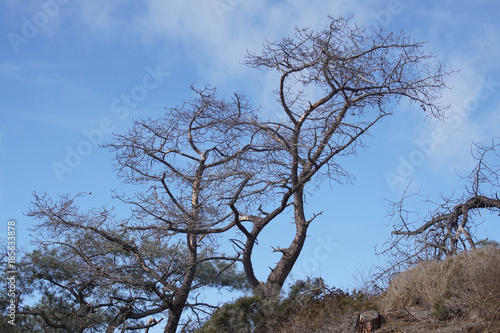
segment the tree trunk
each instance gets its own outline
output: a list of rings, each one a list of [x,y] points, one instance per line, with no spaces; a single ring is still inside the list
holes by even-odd
[[[198,251],[197,235],[193,234],[187,234],[187,241],[189,252],[189,264],[190,266],[184,277],[183,283],[175,292],[174,300],[170,308],[169,317],[164,332],[167,333],[175,333],[177,329],[190,292],[197,268],[197,249]]]
[[[167,324],[165,327],[164,332],[167,333],[175,333],[177,330],[180,321],[183,308],[175,308],[170,310]]]
[[[360,314],[357,321],[357,332],[362,333],[369,333],[374,331],[380,328],[381,323],[381,319],[380,315],[377,311],[371,310],[367,311],[365,311],[361,313]]]
[[[299,189],[294,194],[294,214],[296,229],[296,234],[289,247],[281,250],[282,254],[282,257],[272,270],[265,284],[259,287],[260,296],[262,296],[267,299],[272,299],[278,297],[285,282],[296,262],[303,248],[306,239],[308,227],[308,223],[305,217],[303,197],[303,190]]]

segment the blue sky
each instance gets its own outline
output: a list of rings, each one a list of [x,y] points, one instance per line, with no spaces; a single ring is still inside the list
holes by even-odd
[[[390,208],[386,200],[398,200],[410,179],[413,189],[437,201],[441,194],[461,193],[464,184],[456,174],[465,175],[474,164],[470,151],[472,141],[486,143],[499,132],[500,118],[500,4],[494,0],[462,1],[373,1],[363,0],[349,1],[315,0],[310,1],[218,0],[200,1],[120,0],[53,0],[31,1],[3,0],[0,4],[0,183],[0,220],[5,227],[9,219],[17,219],[19,245],[29,244],[29,227],[34,221],[24,215],[35,191],[55,196],[64,193],[93,192],[92,197],[81,203],[85,207],[113,204],[110,190],[135,191],[122,185],[113,172],[111,154],[97,145],[111,140],[111,132],[125,132],[134,118],[161,115],[165,107],[171,107],[190,97],[189,85],[195,82],[199,85],[213,84],[223,96],[236,92],[246,94],[254,105],[261,105],[265,113],[275,116],[281,113],[272,93],[278,83],[275,73],[250,69],[240,64],[247,50],[259,53],[266,38],[272,41],[293,33],[294,26],[322,29],[328,21],[327,16],[353,16],[354,21],[371,29],[379,26],[389,31],[405,31],[419,41],[427,41],[426,49],[458,72],[448,79],[451,89],[443,93],[443,103],[451,105],[447,122],[429,122],[418,108],[403,104],[398,106],[395,115],[377,126],[366,141],[368,149],[345,161],[344,166],[357,177],[353,185],[326,184],[309,199],[310,213],[324,211],[310,228],[309,239],[293,273],[295,279],[308,274],[321,275],[329,285],[351,288],[356,285],[354,277],[375,262],[374,245],[382,246],[391,233],[385,216]],[[265,279],[269,268],[278,259],[270,254],[270,245],[277,241],[285,245],[294,235],[285,227],[275,226],[261,242],[258,250],[260,279]],[[500,241],[500,223],[488,220],[478,228],[478,234]]]

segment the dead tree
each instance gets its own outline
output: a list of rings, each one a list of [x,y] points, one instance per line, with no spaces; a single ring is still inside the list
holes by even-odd
[[[38,236],[36,250],[25,255],[19,265],[19,273],[25,286],[18,290],[24,297],[33,292],[42,298],[34,305],[20,301],[17,314],[40,319],[46,327],[62,329],[67,332],[80,332],[86,329],[105,332],[113,332],[117,329],[125,330],[144,329],[159,324],[166,313],[170,322],[180,317],[185,308],[194,312],[211,310],[212,306],[201,302],[188,303],[186,295],[193,295],[198,289],[206,287],[240,287],[236,270],[231,264],[238,259],[225,256],[215,257],[211,246],[199,244],[196,249],[189,248],[183,240],[159,231],[133,229],[131,219],[116,220],[112,211],[104,208],[85,213],[80,212],[75,203],[77,198],[82,199],[82,194],[75,197],[62,196],[56,203],[46,196],[36,196],[30,214],[42,221],[34,230]],[[157,320],[145,324],[145,319],[157,316]],[[178,305],[185,297],[185,302],[182,307]],[[26,320],[29,325],[37,322]]]
[[[325,179],[340,183],[352,181],[352,175],[341,166],[342,158],[354,155],[364,144],[362,140],[372,127],[391,114],[402,98],[415,103],[431,116],[439,117],[444,109],[437,102],[447,73],[436,60],[423,52],[422,46],[403,34],[366,33],[363,29],[352,25],[348,19],[335,19],[323,30],[317,32],[307,29],[297,30],[294,36],[275,43],[267,43],[261,55],[247,55],[246,64],[251,67],[276,70],[280,75],[276,91],[281,117],[263,120],[242,95],[235,94],[230,100],[219,99],[212,88],[194,89],[196,98],[168,111],[163,118],[138,120],[128,133],[117,137],[108,147],[115,152],[118,175],[127,183],[143,186],[145,190],[133,196],[116,195],[122,202],[135,208],[130,218],[117,223],[107,211],[98,211],[89,218],[76,213],[70,198],[63,198],[62,203],[46,205],[44,198],[31,214],[42,219],[41,227],[56,234],[70,229],[84,231],[121,251],[118,257],[111,252],[108,256],[142,273],[139,286],[130,280],[133,275],[123,277],[122,283],[132,282],[129,296],[119,295],[107,309],[109,333],[117,327],[129,327],[128,322],[165,311],[169,314],[165,332],[175,332],[189,296],[194,289],[217,282],[220,276],[236,262],[241,261],[248,282],[254,293],[269,298],[278,295],[305,243],[308,228],[317,215],[306,211],[306,199]],[[273,249],[282,255],[263,283],[255,275],[254,247],[272,222],[276,223],[290,206],[296,231],[287,247]],[[197,280],[200,264],[217,260],[227,263],[208,282]],[[226,237],[233,242],[236,254],[229,257],[218,252],[217,242],[218,237]],[[90,267],[96,266],[85,251],[79,258]],[[167,243],[180,251],[162,257],[159,253],[169,248]],[[69,215],[58,214],[58,208]]]
[[[309,29],[297,29],[295,35],[276,42],[267,42],[261,55],[249,54],[245,62],[249,67],[276,70],[280,75],[276,91],[282,117],[276,120],[263,121],[255,125],[263,133],[265,150],[261,151],[259,161],[265,161],[259,172],[252,174],[253,192],[247,190],[248,195],[255,195],[260,198],[258,208],[240,205],[238,197],[231,205],[239,229],[245,240],[238,245],[243,255],[243,265],[249,282],[255,293],[271,297],[279,292],[292,269],[305,243],[308,228],[317,214],[306,213],[306,199],[316,186],[327,179],[340,183],[352,181],[350,173],[341,166],[341,158],[356,154],[359,147],[364,147],[362,139],[374,125],[393,113],[393,108],[402,98],[418,105],[431,116],[438,117],[442,115],[443,107],[437,103],[441,89],[445,88],[444,77],[448,74],[439,62],[422,51],[422,44],[413,41],[403,33],[397,34],[380,32],[370,35],[344,18],[335,19],[323,30],[315,32]],[[273,249],[282,255],[271,271],[265,282],[260,282],[254,274],[253,250],[258,237],[263,237],[264,231],[287,207],[292,207],[295,233],[288,247]],[[264,183],[267,188],[257,188]]]
[[[235,270],[234,264],[242,259],[237,256],[220,253],[214,235],[231,229],[235,224],[229,203],[248,179],[248,175],[240,170],[248,162],[241,156],[255,146],[253,127],[246,124],[254,121],[251,110],[239,94],[227,101],[216,98],[215,90],[207,88],[198,90],[193,88],[196,97],[177,108],[169,109],[161,120],[138,120],[127,134],[119,135],[108,147],[115,152],[118,175],[126,182],[142,186],[145,190],[132,196],[116,195],[122,202],[133,208],[132,216],[118,220],[111,211],[104,208],[85,213],[80,212],[75,201],[78,197],[63,196],[56,203],[46,196],[36,196],[29,215],[41,220],[37,228],[41,248],[68,255],[68,260],[55,267],[39,266],[43,270],[38,276],[40,283],[55,289],[81,305],[62,316],[52,312],[26,308],[19,313],[41,317],[49,327],[71,330],[78,317],[84,327],[95,326],[89,313],[100,313],[99,331],[113,332],[117,329],[130,330],[157,325],[160,321],[143,322],[154,315],[168,315],[165,332],[176,332],[185,308],[196,312],[201,309],[210,310],[213,306],[197,299],[195,291],[205,287],[245,287]],[[72,267],[80,267],[76,278],[71,275]],[[65,271],[66,277],[57,276],[57,270]],[[89,311],[79,317],[78,310]],[[68,325],[67,318],[74,318]],[[191,295],[195,301],[188,301]]]
[[[383,269],[378,277],[384,277],[389,279],[393,275],[423,260],[438,260],[455,255],[461,252],[473,249],[486,241],[475,238],[475,230],[482,216],[487,213],[496,213],[500,211],[500,200],[498,196],[498,190],[500,186],[500,139],[496,136],[489,145],[474,144],[473,157],[477,160],[477,164],[468,176],[469,184],[466,188],[464,193],[460,198],[442,197],[442,202],[437,203],[433,202],[437,207],[422,219],[418,219],[419,213],[406,209],[405,202],[411,195],[407,195],[405,191],[401,200],[393,204],[394,209],[391,214],[393,221],[392,237],[388,242],[388,246],[382,253],[387,255],[390,259],[389,265]]]
[[[115,152],[119,176],[130,183],[147,185],[146,193],[132,197],[119,197],[122,201],[135,207],[134,213],[137,223],[125,225],[125,230],[138,230],[150,232],[160,237],[170,235],[175,238],[184,236],[188,254],[188,269],[169,306],[169,315],[165,332],[175,332],[191,290],[200,287],[193,284],[199,262],[212,259],[225,260],[231,265],[240,260],[238,256],[224,256],[216,252],[211,258],[199,258],[199,249],[211,245],[211,249],[218,248],[211,235],[223,233],[234,227],[235,223],[227,203],[240,194],[239,190],[249,177],[243,166],[249,163],[246,159],[246,153],[254,148],[254,130],[248,123],[254,121],[254,112],[242,96],[235,94],[231,100],[227,101],[217,98],[215,89],[208,88],[198,89],[192,88],[197,97],[177,108],[168,109],[163,119],[137,121],[128,134],[117,136],[115,142],[108,146]]]

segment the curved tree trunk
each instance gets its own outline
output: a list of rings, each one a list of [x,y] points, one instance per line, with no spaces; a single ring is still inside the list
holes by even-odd
[[[284,249],[275,249],[275,252],[281,252],[282,256],[269,275],[265,283],[259,282],[255,276],[251,259],[255,238],[247,238],[243,259],[244,268],[247,278],[254,293],[266,299],[272,299],[278,297],[285,282],[296,262],[305,243],[309,224],[305,217],[304,211],[303,190],[301,189],[294,193],[294,213],[296,229],[296,234],[289,247]],[[261,232],[253,229],[252,234]]]
[[[197,250],[198,246],[197,241],[197,235],[193,234],[187,234],[187,240],[189,252],[189,268],[184,277],[182,286],[175,292],[174,297],[175,297],[170,308],[168,320],[164,330],[165,333],[176,333],[181,317],[183,311],[191,289],[192,283],[196,274],[197,254]]]
[[[296,231],[295,237],[288,248],[280,250],[283,253],[281,258],[269,276],[265,284],[267,293],[271,296],[278,296],[285,282],[296,262],[302,250],[306,240],[308,225],[309,225],[305,217],[303,197],[303,191],[302,189],[294,193],[294,212]]]
[[[175,307],[171,309],[170,308],[167,325],[165,327],[164,332],[167,333],[175,333],[179,324],[183,308]]]

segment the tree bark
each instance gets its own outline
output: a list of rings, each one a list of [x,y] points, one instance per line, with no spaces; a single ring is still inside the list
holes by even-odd
[[[362,333],[368,333],[373,332],[379,328],[380,328],[381,324],[381,317],[379,313],[377,311],[373,310],[368,310],[370,311],[365,311],[361,313],[360,314],[357,321],[357,332]]]
[[[167,324],[165,327],[164,332],[167,333],[175,333],[179,324],[180,321],[183,308],[178,306],[170,310]]]
[[[294,210],[296,230],[295,236],[289,247],[282,250],[282,256],[270,274],[265,284],[265,297],[277,297],[279,294],[285,282],[296,262],[301,252],[306,240],[308,227],[308,223],[305,217],[303,197],[303,190],[301,189],[294,193]]]

